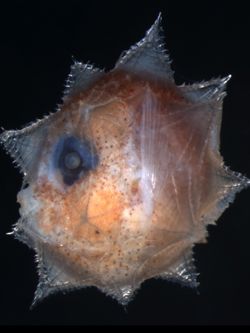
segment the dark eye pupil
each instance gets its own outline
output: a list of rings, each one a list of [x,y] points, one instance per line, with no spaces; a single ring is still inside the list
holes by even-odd
[[[56,147],[54,155],[55,167],[59,169],[61,173],[64,183],[69,186],[73,185],[79,178],[87,175],[89,171],[93,169],[97,166],[98,162],[98,158],[93,148],[88,141],[84,140],[80,140],[75,137],[63,137],[58,143]]]

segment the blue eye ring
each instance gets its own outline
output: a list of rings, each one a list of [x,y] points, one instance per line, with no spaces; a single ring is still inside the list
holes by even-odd
[[[54,166],[55,168],[60,170],[61,175],[65,185],[70,186],[72,185],[79,179],[86,176],[91,170],[95,169],[98,163],[98,157],[94,148],[89,141],[72,136],[63,136],[59,141],[56,146],[53,156]]]

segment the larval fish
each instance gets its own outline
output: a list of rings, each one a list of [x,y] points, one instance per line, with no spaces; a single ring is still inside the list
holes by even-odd
[[[208,224],[213,224],[233,200],[236,193],[250,184],[247,178],[226,168],[219,151],[222,108],[226,85],[231,76],[189,85],[175,85],[170,58],[164,46],[161,30],[161,14],[141,41],[122,54],[114,68],[108,72],[75,61],[72,66],[62,103],[56,112],[20,130],[8,130],[1,133],[0,140],[24,175],[23,185],[17,199],[20,206],[20,218],[13,230],[14,236],[35,250],[38,265],[39,283],[35,294],[34,303],[54,292],[89,286],[95,286],[122,304],[127,304],[143,281],[154,277],[176,280],[193,287],[198,284],[192,254],[193,244],[206,242]]]

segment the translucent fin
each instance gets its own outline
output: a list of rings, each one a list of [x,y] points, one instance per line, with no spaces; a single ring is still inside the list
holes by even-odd
[[[104,71],[103,71],[88,64],[83,64],[80,62],[76,62],[71,66],[71,70],[66,82],[66,88],[64,92],[64,98],[62,99],[66,100],[70,97],[77,94],[82,91],[86,89],[91,85],[97,81],[103,74],[104,76]]]
[[[72,278],[68,276],[64,271],[60,270],[56,264],[44,253],[42,248],[39,248],[38,254],[36,256],[37,267],[39,276],[39,281],[34,297],[31,308],[35,306],[45,298],[49,296],[58,292],[64,291],[68,291],[76,289],[83,288],[84,286],[83,282],[79,283],[76,281],[72,281]]]
[[[227,83],[231,79],[231,75],[228,75],[227,77],[214,79],[196,84],[190,85],[184,85],[179,87],[184,93],[188,98],[195,102],[199,102],[199,101],[203,102],[210,101],[221,101],[226,95],[225,91]]]
[[[213,189],[214,190],[211,194],[210,204],[203,213],[204,217],[203,222],[205,224],[215,224],[216,221],[235,199],[236,194],[240,192],[244,189],[250,186],[250,180],[246,177],[236,172],[232,171],[227,167],[223,167],[222,169],[217,171],[217,176],[215,179],[215,183]]]
[[[29,227],[29,232],[27,232],[27,228],[28,222],[27,218],[20,217],[18,221],[14,226],[12,232],[8,234],[15,236],[13,237],[23,243],[29,247],[33,249],[35,247],[35,243],[33,238],[31,236],[32,232],[30,228]]]
[[[160,13],[155,22],[152,26],[147,32],[145,37],[135,45],[130,48],[129,50],[122,54],[116,64],[115,69],[122,69],[139,73],[146,72],[154,76],[173,81],[173,72],[171,68],[171,62],[167,53],[164,45],[163,38],[161,35],[161,15]]]
[[[38,160],[37,156],[39,156],[43,141],[46,137],[48,120],[50,116],[48,116],[20,130],[8,130],[3,132],[0,136],[0,142],[4,147],[7,152],[13,159],[16,166],[20,169],[22,173],[26,176],[30,173],[34,165]]]
[[[126,306],[132,299],[134,295],[135,289],[137,289],[129,285],[124,285],[126,286],[122,286],[111,288],[101,288],[101,292],[102,291],[114,299],[120,304],[124,306]]]
[[[222,110],[223,100],[226,95],[225,89],[227,84],[231,77],[231,74],[223,78],[212,79],[212,80],[191,85],[185,85],[178,87],[182,92],[186,98],[192,102],[194,107],[192,113],[191,111],[187,112],[188,117],[189,117],[193,127],[195,126],[200,129],[204,139],[204,140],[200,142],[206,142],[207,139],[209,139],[209,145],[211,149],[215,152],[219,153],[220,143],[220,135],[222,114]]]
[[[77,289],[84,288],[79,286],[80,287],[70,285],[67,281],[59,283],[56,285],[52,285],[47,281],[43,279],[39,279],[39,282],[36,289],[33,300],[31,305],[31,309],[41,302],[47,297],[62,291],[69,291]]]
[[[241,174],[242,173],[235,172],[224,166],[223,171],[222,173],[219,173],[220,178],[223,179],[224,187],[229,189],[233,192],[239,192],[250,185],[250,180],[246,177]]]
[[[198,287],[199,283],[197,280],[198,274],[195,266],[192,252],[188,253],[190,254],[184,256],[181,261],[169,270],[161,274],[160,277],[171,281],[181,283],[182,285],[194,288]]]

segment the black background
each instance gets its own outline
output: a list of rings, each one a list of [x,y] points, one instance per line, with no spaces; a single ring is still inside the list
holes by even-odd
[[[250,34],[249,11],[244,1],[198,1],[132,1],[72,1],[33,1],[12,1],[0,4],[1,44],[1,100],[0,125],[8,129],[17,128],[56,109],[56,104],[60,103],[64,84],[73,57],[84,62],[90,61],[98,66],[110,69],[122,51],[141,38],[161,11],[167,44],[173,62],[177,83],[197,81],[231,73],[233,77],[229,85],[224,107],[221,150],[227,165],[250,178],[250,110],[249,106],[250,86],[250,54],[249,50]],[[15,196],[21,185],[21,177],[13,167],[9,158],[0,150],[0,181],[1,202],[0,249],[1,270],[0,281],[0,324],[7,324],[146,324],[250,324],[250,191],[246,190],[237,196],[236,200],[218,221],[217,227],[209,227],[210,234],[207,245],[196,245],[195,257],[198,270],[201,274],[199,292],[160,280],[146,281],[126,311],[114,301],[93,288],[50,297],[33,310],[29,310],[37,280],[36,268],[33,261],[34,253],[21,243],[5,235],[18,218],[18,207]]]

